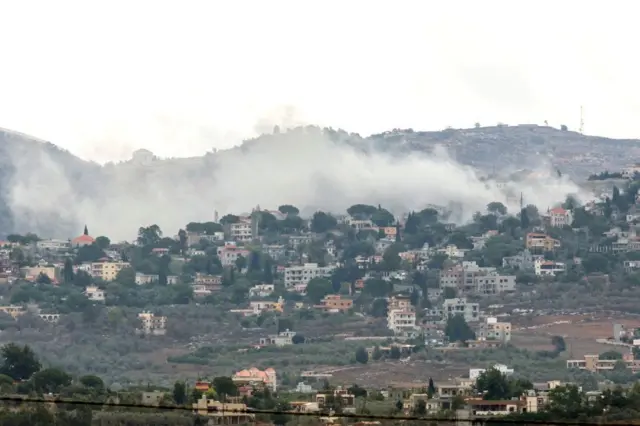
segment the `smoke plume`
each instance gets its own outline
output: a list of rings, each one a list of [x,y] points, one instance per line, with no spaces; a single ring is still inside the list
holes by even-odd
[[[494,180],[481,179],[476,171],[454,161],[441,149],[429,154],[392,154],[371,149],[366,140],[353,135],[308,126],[262,136],[233,149],[222,150],[199,157],[161,160],[142,153],[130,161],[102,166],[84,162],[66,153],[50,149],[28,156],[20,151],[11,156],[14,172],[9,182],[8,204],[14,215],[14,227],[20,231],[37,231],[43,237],[67,238],[79,235],[86,223],[92,235],[105,235],[116,241],[135,238],[138,227],[157,223],[166,235],[172,236],[189,221],[212,221],[216,210],[220,214],[249,212],[254,206],[275,210],[281,204],[295,204],[307,216],[320,209],[340,214],[355,203],[380,204],[398,215],[411,210],[419,210],[430,204],[460,206],[452,219],[460,223],[469,220],[475,211],[484,211],[490,201],[501,201],[514,213],[518,211],[521,193],[527,204],[535,204],[542,210],[564,200],[567,193],[579,193],[577,186],[553,173],[539,173],[516,182],[500,183]]]

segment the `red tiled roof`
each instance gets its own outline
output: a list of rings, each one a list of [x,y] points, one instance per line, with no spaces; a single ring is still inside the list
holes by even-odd
[[[551,213],[558,214],[566,214],[567,212],[566,210],[560,207],[552,209],[551,208]]]
[[[87,235],[82,235],[77,237],[72,240],[74,242],[93,242],[96,240],[92,237]]]

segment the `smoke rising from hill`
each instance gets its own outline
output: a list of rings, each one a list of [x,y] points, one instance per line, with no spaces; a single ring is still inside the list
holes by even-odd
[[[430,154],[394,155],[368,149],[367,140],[351,136],[349,144],[335,139],[347,139],[346,133],[328,133],[314,127],[301,127],[276,135],[265,135],[235,148],[194,158],[158,160],[140,164],[133,161],[100,167],[94,164],[75,162],[70,166],[43,149],[38,156],[13,155],[11,159],[15,168],[10,184],[9,205],[15,217],[15,227],[21,231],[39,231],[43,237],[67,238],[81,234],[83,224],[87,224],[92,235],[105,235],[115,240],[135,238],[138,227],[156,223],[171,237],[189,221],[211,221],[216,210],[221,214],[249,212],[256,205],[273,210],[282,204],[296,204],[306,216],[319,209],[340,213],[355,203],[380,204],[397,214],[423,208],[428,204],[460,206],[451,219],[460,223],[469,220],[475,211],[483,211],[490,201],[502,201],[512,213],[518,211],[519,195],[523,193],[527,204],[535,204],[542,210],[563,200],[566,194],[579,192],[577,186],[551,172],[508,185],[512,195],[508,197],[503,187],[494,181],[482,181],[474,170],[457,163],[440,150]]]

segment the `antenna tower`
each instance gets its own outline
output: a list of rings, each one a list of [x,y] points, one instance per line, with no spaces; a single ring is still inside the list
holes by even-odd
[[[584,133],[584,109],[582,105],[580,108],[580,122],[579,133],[582,134]]]
[[[520,202],[520,206],[521,212],[524,207],[523,193],[521,191]]]

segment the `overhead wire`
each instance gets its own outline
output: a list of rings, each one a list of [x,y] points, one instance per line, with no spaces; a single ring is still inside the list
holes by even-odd
[[[299,417],[313,417],[320,418],[324,417],[369,420],[415,421],[434,422],[450,422],[474,424],[509,424],[563,426],[638,426],[640,423],[585,422],[575,421],[553,420],[519,419],[498,417],[480,416],[467,418],[455,417],[437,417],[403,416],[360,414],[342,413],[302,412],[277,410],[247,409],[237,409],[225,408],[223,402],[221,408],[213,407],[205,408],[208,412],[236,414],[253,414],[276,415]],[[178,405],[147,405],[136,403],[86,401],[74,399],[52,399],[25,397],[16,397],[0,396],[0,402],[10,402],[20,404],[59,404],[91,406],[104,408],[108,407],[129,408],[164,411],[182,411],[194,414],[205,409]]]

